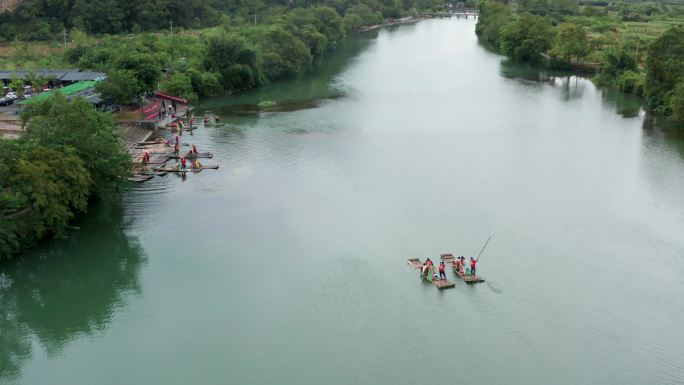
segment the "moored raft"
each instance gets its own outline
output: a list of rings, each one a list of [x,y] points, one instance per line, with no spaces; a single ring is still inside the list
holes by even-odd
[[[126,179],[131,182],[141,183],[151,179],[155,176],[153,175],[136,174]]]
[[[408,264],[412,267],[416,269],[418,269],[422,268],[422,264],[419,258],[412,258],[408,260]]]
[[[184,157],[189,159],[200,158],[211,158],[213,157],[213,153],[209,152],[200,152],[196,154],[189,154],[187,153],[182,155],[180,154],[168,154],[169,158],[173,159],[177,159],[181,157]]]

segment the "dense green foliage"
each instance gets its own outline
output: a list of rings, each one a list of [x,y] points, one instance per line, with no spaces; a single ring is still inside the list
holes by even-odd
[[[545,18],[528,13],[524,13],[504,26],[501,30],[500,35],[500,46],[503,53],[519,61],[532,64],[539,64],[543,60],[541,54],[545,52],[550,48],[553,35],[551,26]]]
[[[680,120],[684,113],[684,86],[679,86],[684,80],[684,28],[684,5],[658,2],[592,2],[585,6],[574,0],[521,0],[512,5],[507,1],[485,0],[479,4],[480,16],[476,30],[480,39],[496,47],[504,54],[515,60],[543,67],[586,71],[595,70],[597,75],[594,80],[598,85],[615,87],[624,92],[648,96],[649,102],[654,109]]]
[[[672,28],[656,40],[649,48],[647,63],[646,90],[651,106],[667,113],[671,113],[676,117],[684,116],[684,111],[680,110],[684,93],[682,89],[684,82],[684,28]]]
[[[107,72],[109,76],[99,87],[105,98],[119,104],[134,102],[137,95],[159,89],[191,99],[226,92],[240,91],[306,72],[313,62],[347,34],[363,26],[383,23],[383,17],[397,17],[416,14],[416,9],[444,9],[442,0],[404,0],[400,2],[384,0],[312,0],[293,2],[269,0],[234,1],[194,1],[179,3],[142,0],[134,5],[119,0],[103,1],[58,0],[52,3],[39,0],[24,0],[9,17],[6,13],[0,19],[0,29],[6,30],[0,37],[61,42],[64,30],[68,32],[69,46],[50,58],[54,66]],[[15,44],[12,66],[20,69],[26,63],[41,67],[29,53],[29,44]],[[130,35],[111,35],[123,32],[136,32]],[[169,21],[173,21],[173,34],[171,34]],[[29,24],[39,28],[25,29]]]
[[[167,29],[197,29],[220,25],[229,18],[233,24],[253,23],[256,17],[257,22],[269,24],[286,12],[294,9],[321,6],[340,16],[349,16],[345,23],[328,19],[320,14],[316,16],[319,32],[325,24],[334,29],[336,23],[353,28],[360,26],[381,23],[383,17],[399,17],[414,9],[443,10],[445,3],[440,0],[405,0],[399,1],[377,0],[305,0],[295,1],[273,0],[252,0],[248,1],[232,0],[139,0],[135,1],[115,0],[22,0],[13,12],[0,15],[0,38],[11,41],[15,38],[46,41],[60,39],[64,29],[84,31],[89,34],[108,34],[137,33]]]
[[[79,98],[68,102],[62,94],[56,93],[49,98],[28,107],[22,116],[26,126],[27,133],[19,140],[0,140],[0,259],[7,257],[47,235],[62,236],[76,213],[86,211],[88,201],[92,196],[106,202],[111,202],[129,172],[130,159],[115,137],[115,126],[108,115],[98,112],[86,101]]]
[[[576,24],[568,22],[566,22],[560,25],[557,33],[553,41],[553,46],[550,52],[551,56],[558,57],[566,61],[575,60],[577,63],[589,53],[589,47],[586,30]]]

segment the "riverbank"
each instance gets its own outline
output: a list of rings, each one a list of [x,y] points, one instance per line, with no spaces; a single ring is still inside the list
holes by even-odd
[[[678,26],[684,26],[684,4],[659,5],[649,9],[647,17],[640,17],[634,22],[633,13],[642,10],[644,4],[607,4],[598,6],[563,4],[548,4],[540,8],[528,3],[505,4],[493,1],[484,1],[480,6],[480,18],[476,29],[477,37],[511,59],[543,68],[596,74],[595,81],[600,86],[613,87],[623,92],[646,97],[649,106],[654,112],[669,116],[672,120],[684,122],[684,82],[679,78],[684,71],[684,66],[676,57],[684,54],[684,34]]]
[[[66,239],[46,242],[1,266],[0,317],[4,322],[0,342],[0,383],[16,385],[258,384],[339,385],[489,384],[568,385],[600,383],[678,385],[684,382],[682,363],[684,268],[684,142],[642,128],[648,121],[639,111],[625,117],[623,95],[601,91],[584,79],[545,81],[529,66],[513,63],[482,49],[474,35],[474,22],[427,20],[414,25],[354,36],[308,75],[225,98],[203,99],[195,113],[219,112],[223,126],[196,130],[191,138],[200,148],[211,146],[221,169],[192,176],[190,184],[171,174],[137,186],[123,196],[124,206],[107,215],[96,205],[73,225],[81,227]],[[457,287],[444,294],[424,282],[406,264],[407,258],[453,251],[454,255],[476,256],[489,235],[494,237],[476,268],[487,281],[471,288],[447,271]],[[315,106],[275,113],[227,113],[233,105],[335,94],[348,89],[348,97],[327,99]],[[535,267],[534,279],[523,273],[528,266]]]

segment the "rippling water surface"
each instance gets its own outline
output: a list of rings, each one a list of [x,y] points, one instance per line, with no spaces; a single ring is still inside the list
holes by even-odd
[[[15,384],[457,384],[683,384],[684,374],[684,143],[655,124],[633,99],[598,90],[586,80],[516,66],[477,45],[472,21],[438,20],[356,37],[341,45],[309,76],[235,96],[204,101],[196,111],[221,114],[221,125],[201,128],[183,139],[215,153],[220,168],[187,176],[167,175],[134,188],[107,221],[95,207],[68,240],[48,243],[3,268],[0,281],[0,383]],[[410,256],[474,255],[490,235],[494,236],[477,269],[487,282],[443,291],[422,283],[405,262]],[[278,101],[278,108],[258,110],[253,105],[266,100]]]

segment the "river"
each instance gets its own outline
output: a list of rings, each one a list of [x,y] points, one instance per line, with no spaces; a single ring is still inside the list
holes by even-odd
[[[0,286],[0,383],[66,385],[173,384],[586,384],[684,384],[684,142],[653,123],[636,100],[596,89],[589,81],[514,65],[477,44],[473,20],[434,20],[357,36],[343,43],[307,76],[231,97],[205,100],[196,109],[221,114],[221,125],[201,128],[182,140],[214,153],[220,168],[187,176],[168,175],[135,187],[108,217],[95,206],[67,240],[51,241],[2,266]],[[406,262],[411,256],[476,255],[489,235],[493,237],[477,268],[487,282],[471,286],[456,281],[456,288],[442,291],[422,282]],[[272,110],[255,111],[254,104],[268,99],[279,102]]]

